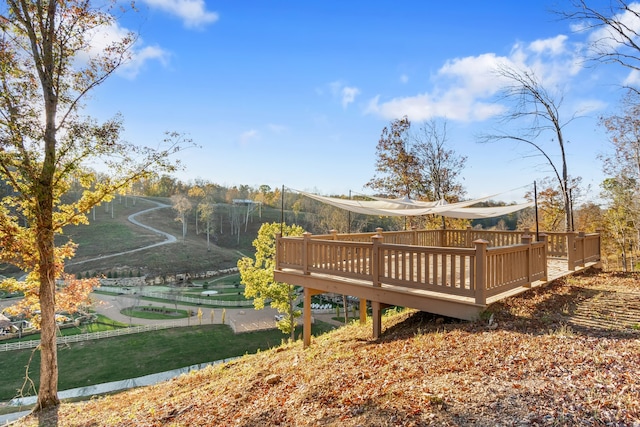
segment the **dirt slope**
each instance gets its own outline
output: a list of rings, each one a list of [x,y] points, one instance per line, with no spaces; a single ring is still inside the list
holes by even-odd
[[[59,426],[338,426],[492,426],[501,425],[530,426],[574,425],[589,426],[640,426],[640,321],[635,310],[640,297],[640,276],[590,273],[523,294],[491,307],[494,319],[468,323],[436,318],[424,313],[404,312],[386,317],[384,337],[376,341],[371,339],[371,325],[362,326],[354,324],[315,339],[307,350],[298,342],[244,358],[237,362],[184,376],[164,384],[78,404],[65,404],[52,417]],[[47,418],[32,418],[19,423],[26,426],[46,425]],[[636,305],[627,312],[628,303]]]

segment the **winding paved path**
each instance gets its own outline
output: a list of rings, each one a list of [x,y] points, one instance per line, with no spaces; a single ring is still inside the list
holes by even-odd
[[[154,228],[138,221],[134,218],[139,215],[160,209],[171,207],[170,205],[150,200],[148,201],[156,204],[156,207],[151,208],[137,212],[128,216],[128,220],[132,223],[160,235],[165,237],[166,240],[142,247],[113,254],[104,255],[89,259],[69,263],[66,265],[76,265],[92,261],[114,257],[149,249],[159,246],[176,242],[177,238],[171,234]]]

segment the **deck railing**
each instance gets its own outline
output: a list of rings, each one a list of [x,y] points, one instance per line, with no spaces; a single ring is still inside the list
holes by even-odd
[[[528,286],[535,281],[547,279],[547,247],[546,236],[542,236],[540,242],[534,242],[532,236],[520,234],[520,243],[492,248],[488,240],[477,239],[472,243],[473,247],[442,247],[392,243],[387,241],[426,241],[437,234],[459,244],[470,237],[468,230],[462,230],[458,233],[444,233],[437,231],[424,233],[416,231],[372,234],[360,233],[356,235],[339,235],[335,233],[323,236],[314,236],[308,233],[301,237],[277,237],[276,256],[276,270],[291,269],[300,271],[304,274],[319,273],[371,282],[372,286],[392,285],[470,298],[478,304],[485,305],[488,298],[521,286]],[[513,242],[515,233],[502,233],[495,235],[493,241]],[[363,241],[366,234],[370,241]]]
[[[362,233],[340,234],[333,229],[330,234],[322,235],[311,235],[312,240],[325,240],[359,242],[370,242],[373,236],[381,235],[384,243],[426,247],[451,248],[473,248],[476,240],[486,240],[489,248],[509,246],[520,244],[524,236],[533,236],[533,241],[536,241],[535,235],[528,229],[516,231],[505,231],[477,230],[469,227],[464,230],[422,230],[390,231],[384,232],[380,227],[374,232]],[[551,258],[567,259],[567,267],[570,272],[579,266],[584,266],[586,262],[598,261],[600,257],[600,233],[588,234],[573,232],[543,232],[538,235],[537,240],[547,242],[547,256]]]
[[[521,242],[522,236],[531,234],[528,229],[517,231],[499,231],[477,230],[470,227],[464,230],[451,230],[447,229],[433,230],[384,231],[379,227],[376,232],[340,234],[333,229],[330,234],[320,235],[314,235],[310,238],[317,240],[332,240],[362,242],[369,242],[373,236],[382,235],[384,243],[424,246],[471,248],[473,248],[473,242],[480,239],[487,241],[490,247],[514,245]]]

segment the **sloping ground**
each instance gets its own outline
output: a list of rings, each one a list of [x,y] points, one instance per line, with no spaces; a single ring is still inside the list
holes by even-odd
[[[640,276],[592,273],[565,280],[559,280],[546,287],[494,304],[484,320],[472,323],[459,323],[421,313],[403,312],[385,318],[385,334],[377,342],[370,338],[371,325],[362,326],[354,324],[314,339],[310,348],[304,350],[299,342],[244,358],[236,362],[184,376],[164,384],[78,404],[66,404],[48,418],[23,420],[20,425],[33,426],[54,422],[59,426],[369,426],[467,426],[528,425],[640,426],[640,319],[625,310],[623,301],[636,302],[640,292]],[[614,312],[628,321],[594,321],[611,317]]]
[[[178,242],[134,252],[129,251],[166,241],[166,237],[130,222],[130,215],[158,206],[156,202],[138,198],[135,207],[130,203],[126,206],[122,203],[114,203],[115,209],[114,217],[100,209],[89,226],[68,227],[65,234],[79,244],[76,257],[67,264],[65,270],[69,273],[86,275],[101,274],[106,275],[110,272],[144,274],[152,277],[180,273],[202,273],[206,271],[235,267],[239,258],[238,248],[234,246],[226,248],[213,244],[207,249],[206,233],[196,234],[192,223],[185,239],[182,239],[182,225],[175,220],[175,211],[170,207],[152,210],[138,215],[135,219],[145,225],[178,237]],[[170,200],[162,199],[160,203],[171,204]],[[123,255],[112,256],[119,253]]]

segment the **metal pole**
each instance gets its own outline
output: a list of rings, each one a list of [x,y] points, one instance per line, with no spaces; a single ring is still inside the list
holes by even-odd
[[[348,210],[348,231],[347,229],[348,234],[350,234],[351,226],[351,212],[352,211]],[[349,190],[349,199],[350,201],[352,197],[351,193],[351,190]]]
[[[539,226],[538,209],[537,190],[536,181],[534,181],[534,196],[535,212],[536,232],[536,241],[539,241]]]
[[[283,236],[284,216],[284,189],[285,189],[284,185],[282,185],[281,200],[281,229],[280,233],[282,237]]]
[[[570,232],[575,230],[574,221],[573,204],[572,189],[569,190],[570,212],[571,228]]]

